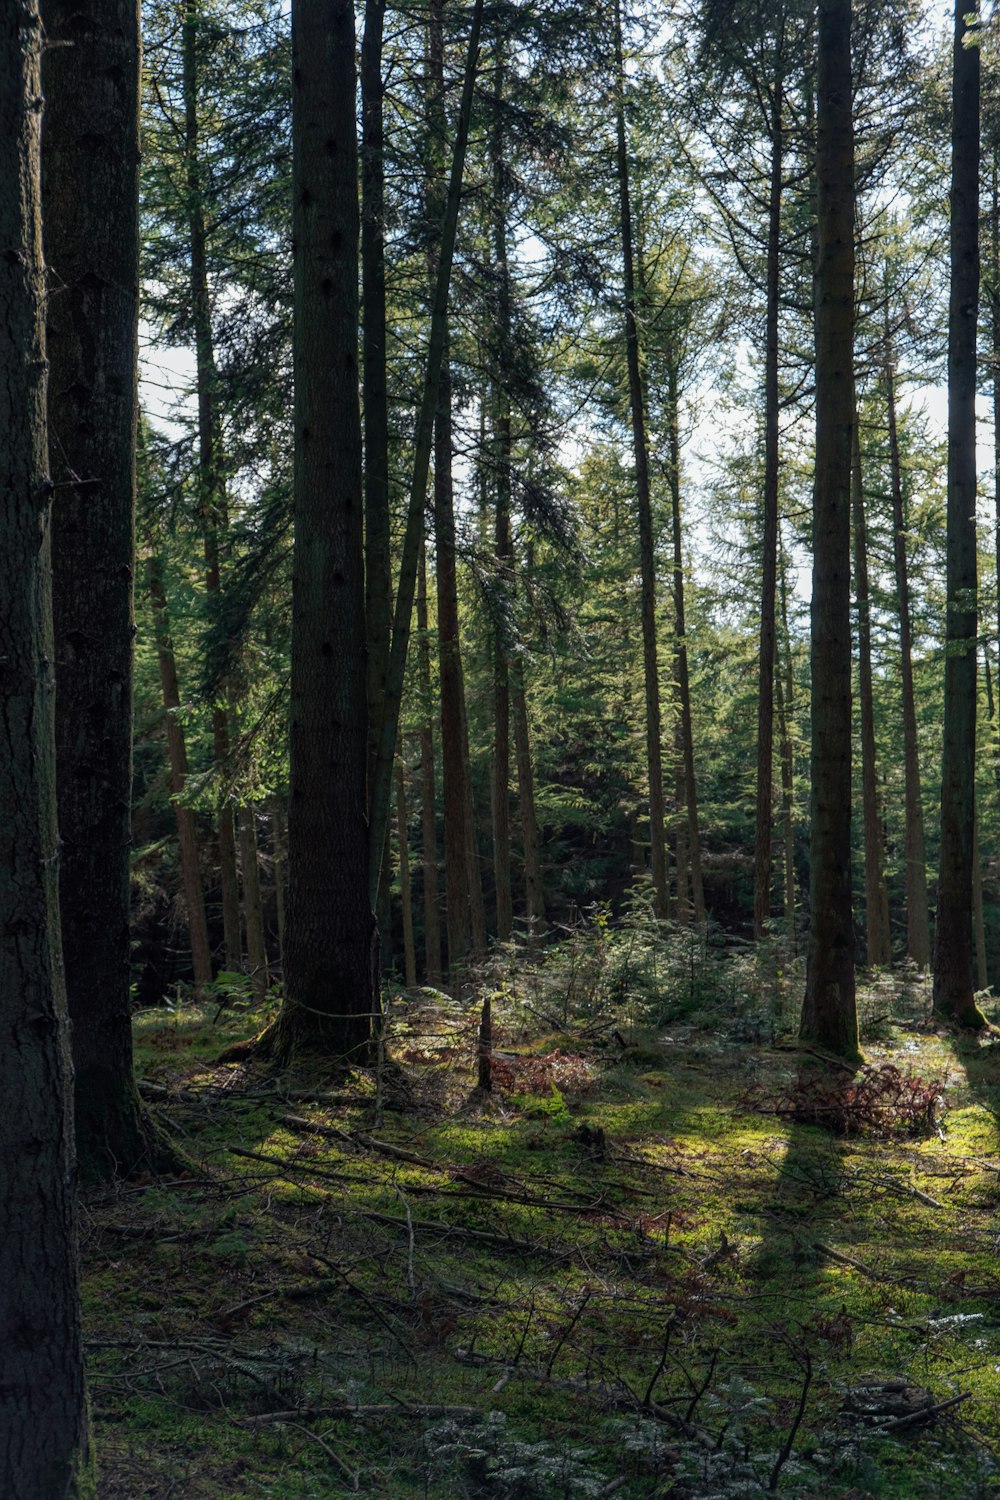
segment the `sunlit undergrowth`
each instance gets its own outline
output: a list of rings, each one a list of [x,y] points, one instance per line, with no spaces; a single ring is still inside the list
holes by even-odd
[[[801,1102],[833,1085],[816,1057],[796,1052],[791,1031],[802,981],[799,963],[778,944],[757,953],[640,921],[616,928],[600,913],[533,964],[523,950],[498,952],[460,1001],[426,990],[392,996],[383,1073],[274,1075],[213,1061],[224,1046],[261,1023],[241,1002],[156,1010],[136,1018],[142,1090],[205,1171],[200,1179],[134,1182],[86,1199],[83,1225],[90,1377],[106,1497],[480,1496],[514,1500],[554,1497],[854,1496],[973,1497],[1000,1493],[1000,1130],[997,1044],[950,1039],[929,1029],[927,988],[917,975],[877,978],[861,997],[870,1077],[904,1079],[896,1110],[884,1088],[841,1130],[807,1120]],[[492,1098],[474,1095],[475,1030],[482,986],[493,994],[497,1057]]]

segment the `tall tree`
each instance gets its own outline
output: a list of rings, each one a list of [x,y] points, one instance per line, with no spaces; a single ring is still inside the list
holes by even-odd
[[[294,393],[294,540],[289,744],[288,885],[284,1002],[272,1041],[279,1060],[302,1046],[357,1060],[367,1054],[378,1003],[376,927],[370,898],[367,807],[367,678],[363,550],[363,493],[358,356],[358,267],[359,229],[354,8],[346,0],[292,0],[293,83]]]
[[[810,927],[806,987],[801,1020],[801,1035],[844,1058],[857,1056],[858,1046],[851,883],[851,715],[850,542],[852,440],[854,424],[853,336],[854,330],[854,209],[855,201],[850,0],[819,0],[816,161],[818,236],[816,284],[816,441],[813,527],[813,587],[811,617],[812,710],[810,886]]]
[[[956,0],[954,16],[950,241],[951,281],[948,356],[948,470],[944,708],[941,805],[941,840],[934,960],[933,1006],[936,1016],[964,1027],[980,1028],[986,1022],[976,1004],[972,924],[975,799],[977,620],[976,455],[977,336],[980,268],[979,249],[980,59],[977,33],[970,34],[967,0]]]
[[[140,1103],[132,1072],[129,904],[130,809],[132,769],[132,671],[138,283],[138,160],[139,20],[138,0],[47,0],[41,10],[48,40],[43,71],[46,101],[42,164],[46,254],[51,271],[48,324],[50,452],[57,498],[52,519],[53,596],[57,689],[57,785],[61,854],[62,936],[74,1056],[77,1145],[82,1178],[94,1182],[156,1162],[163,1149]]]
[[[617,177],[624,290],[625,340],[633,446],[639,541],[647,765],[653,895],[655,915],[666,918],[668,907],[662,755],[662,729],[656,623],[656,568],[645,393],[640,344],[638,298],[627,131],[621,0],[614,0],[614,97]]]
[[[49,531],[51,492],[46,419],[45,276],[41,230],[40,167],[43,33],[36,0],[14,0],[0,8],[0,287],[0,721],[4,733],[0,765],[0,1111],[0,1217],[0,1494],[19,1500],[57,1500],[95,1493],[89,1458],[78,1283],[70,1051],[59,924]]]

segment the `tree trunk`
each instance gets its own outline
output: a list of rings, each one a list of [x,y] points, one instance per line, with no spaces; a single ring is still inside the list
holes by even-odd
[[[354,9],[346,0],[292,0],[293,89],[294,399],[294,520],[289,758],[290,762],[285,998],[272,1043],[280,1061],[301,1046],[355,1062],[367,1059],[379,1001],[376,927],[370,895],[367,807],[367,682],[363,546],[363,490],[358,361],[358,211]]]
[[[686,637],[680,491],[680,458],[678,376],[676,365],[671,364],[668,370],[668,442],[672,523],[673,563],[672,577],[674,610],[675,663],[680,721],[680,749],[683,760],[683,785],[687,819],[687,858],[689,863],[692,910],[695,921],[700,924],[705,921],[706,913],[703,882],[693,742],[693,731]]]
[[[536,941],[545,930],[545,910],[544,887],[540,853],[540,841],[535,804],[534,775],[522,658],[517,656],[511,666],[511,699],[513,714],[519,805],[523,854],[527,918],[529,943]]]
[[[912,660],[912,640],[901,463],[896,414],[895,381],[891,343],[887,328],[885,374],[893,519],[895,583],[899,620],[904,758],[905,880],[907,919],[907,954],[921,970],[926,970],[930,961],[930,940],[923,813]]]
[[[0,762],[0,1021],[0,1222],[0,1493],[12,1500],[61,1500],[95,1492],[89,1457],[77,1266],[71,1063],[59,921],[53,655],[49,537],[51,485],[46,424],[45,271],[41,239],[40,156],[43,33],[35,0],[10,0],[0,8],[0,246],[0,432],[0,717],[4,749]]]
[[[182,880],[192,954],[192,964],[196,986],[200,989],[208,985],[212,978],[212,963],[201,876],[196,820],[193,810],[182,802],[189,772],[184,731],[178,715],[180,700],[178,679],[169,623],[168,607],[159,558],[152,553],[147,560],[147,586],[151,603],[162,693],[172,798],[177,822]]]
[[[851,461],[854,418],[853,343],[854,313],[854,158],[852,104],[850,0],[819,0],[817,129],[818,246],[816,292],[816,443],[813,534],[810,924],[806,990],[801,1020],[801,1036],[846,1059],[858,1056],[851,884],[851,683],[850,561]]]
[[[272,852],[279,961],[283,974],[284,968],[286,903],[286,834],[284,814],[280,796],[276,795],[272,800]]]
[[[386,367],[386,298],[384,245],[384,148],[382,60],[386,0],[366,0],[361,59],[362,134],[361,159],[362,216],[361,220],[365,528],[365,584],[368,651],[369,784],[373,786],[385,693],[391,625],[390,531],[389,496],[389,433]]]
[[[200,157],[198,38],[200,0],[184,0],[182,73],[185,113],[184,142],[190,248],[190,291],[195,337],[197,407],[198,415],[198,505],[203,533],[206,589],[210,611],[217,610],[221,596],[220,536],[228,526],[228,510],[219,444],[216,394],[217,382],[207,264],[207,235]],[[217,817],[226,969],[239,972],[242,959],[235,815],[228,792],[230,740],[230,726],[225,703],[215,701],[212,708],[213,748],[216,774],[220,784]]]
[[[259,1005],[266,1000],[269,982],[268,964],[259,874],[258,853],[254,809],[249,806],[242,806],[239,813],[239,839],[243,889],[243,907],[246,926],[247,948],[253,998]]]
[[[73,1041],[78,1163],[83,1181],[96,1183],[150,1164],[163,1153],[136,1091],[132,1068],[129,868],[132,761],[132,672],[138,274],[138,131],[139,29],[137,0],[46,0],[42,14],[47,40],[43,70],[46,99],[43,157],[45,248],[52,275],[48,312],[49,414],[52,475],[58,490],[52,533],[53,604],[57,686],[56,742],[63,953]]]
[[[976,465],[976,347],[979,293],[979,136],[980,47],[965,45],[968,12],[964,0],[956,0],[953,72],[951,217],[951,283],[948,372],[949,395],[945,683],[941,807],[941,838],[934,962],[933,1005],[935,1016],[963,1027],[979,1028],[986,1023],[975,1002],[972,934],[977,615]]]
[[[867,531],[860,443],[855,405],[855,426],[852,447],[852,496],[854,527],[854,565],[858,623],[859,684],[862,750],[862,787],[865,866],[867,963],[871,967],[888,968],[891,962],[888,898],[884,872],[884,851],[878,777],[873,695],[871,644],[871,618],[867,544]]]
[[[474,0],[465,63],[462,95],[456,125],[451,173],[442,211],[436,261],[427,362],[415,436],[412,477],[397,581],[396,598],[380,740],[371,797],[370,837],[372,898],[378,885],[381,851],[389,818],[395,750],[404,683],[420,544],[424,531],[424,513],[443,368],[446,362],[449,289],[462,193],[463,177],[475,86],[484,0]],[[443,0],[434,0],[438,8]]]
[[[509,595],[513,589],[513,570],[511,524],[511,406],[508,388],[511,365],[511,292],[507,248],[508,193],[503,122],[504,71],[501,48],[494,71],[496,113],[491,136],[491,152],[494,273],[497,285],[497,302],[494,335],[496,343],[491,399],[494,425],[495,545],[498,587]],[[507,943],[513,934],[513,918],[510,851],[510,705],[509,639],[501,611],[493,632],[494,726],[492,781],[492,817],[498,941]]]
[[[397,767],[396,781],[397,803],[397,819],[399,846],[399,869],[404,947],[404,965],[405,983],[408,989],[416,985],[416,965],[408,841],[408,822],[405,771],[401,762]]]
[[[440,984],[442,972],[438,891],[437,827],[432,704],[425,545],[421,539],[419,558],[419,571],[417,601],[418,647],[418,673],[421,720],[420,736],[421,782],[421,850],[425,945],[425,978],[430,985]]]
[[[762,570],[759,657],[758,719],[754,867],[754,937],[759,940],[765,934],[771,908],[774,697],[776,640],[776,583],[779,495],[779,345],[780,239],[783,156],[783,86],[780,74],[775,78],[771,125],[771,153],[767,255],[767,287],[764,390],[765,400],[765,461],[762,524]]]
[[[973,904],[976,958],[977,988],[981,991],[987,990],[989,986],[986,952],[984,898],[980,847],[979,820],[977,815],[974,827],[973,852]]]
[[[656,633],[656,573],[644,382],[640,348],[625,106],[625,81],[620,0],[614,2],[615,98],[618,184],[625,307],[625,347],[628,375],[638,520],[645,699],[646,752],[649,793],[651,869],[655,915],[664,919],[668,914],[668,903],[659,672]]]

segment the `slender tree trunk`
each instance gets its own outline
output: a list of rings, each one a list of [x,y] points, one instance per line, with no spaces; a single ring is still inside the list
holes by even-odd
[[[801,1020],[801,1035],[845,1059],[858,1055],[851,886],[851,693],[850,562],[851,460],[854,417],[853,344],[854,314],[854,149],[853,145],[850,0],[819,0],[817,125],[818,250],[816,292],[816,465],[813,532],[810,928],[806,989]]]
[[[179,717],[180,697],[177,671],[169,623],[168,607],[159,558],[152,553],[147,560],[147,585],[152,609],[162,694],[171,788],[177,824],[183,886],[195,983],[200,988],[208,985],[212,978],[212,963],[201,875],[196,820],[193,810],[182,802],[189,772],[184,731]]]
[[[491,152],[494,273],[497,281],[496,350],[491,399],[494,427],[496,509],[495,514],[495,548],[499,587],[509,593],[514,588],[511,528],[511,407],[508,389],[511,361],[511,293],[507,246],[508,193],[503,120],[504,75],[502,43],[494,71],[496,112],[491,138]],[[492,779],[492,815],[498,941],[508,942],[513,932],[513,915],[510,856],[510,708],[509,639],[502,623],[493,630],[494,728]]]
[[[964,0],[956,0],[953,75],[951,215],[951,291],[949,325],[949,397],[945,684],[941,808],[941,839],[934,963],[933,1006],[936,1016],[963,1027],[979,1028],[986,1023],[975,1002],[971,913],[973,901],[974,785],[976,725],[977,569],[976,508],[976,347],[979,293],[979,131],[980,47],[965,45],[968,10]]]
[[[680,457],[678,375],[677,366],[672,363],[668,369],[668,441],[672,519],[673,561],[672,579],[673,589],[675,645],[675,665],[680,716],[680,749],[683,760],[683,783],[687,820],[687,856],[689,865],[692,910],[695,921],[700,924],[705,921],[706,915],[703,881],[694,756],[692,714],[686,639],[680,491]]]
[[[250,806],[242,806],[239,815],[239,838],[243,888],[243,907],[246,925],[247,947],[253,997],[258,1004],[265,1002],[269,983],[268,963],[259,875],[258,852],[254,809]]]
[[[49,529],[51,495],[46,424],[45,273],[41,234],[40,153],[43,33],[35,0],[10,0],[0,8],[0,353],[0,717],[4,749],[0,759],[0,1099],[0,1223],[0,1493],[12,1500],[62,1500],[95,1492],[89,1457],[77,1264],[71,1061],[59,921],[53,655]]]
[[[795,955],[795,903],[794,822],[794,764],[789,722],[792,707],[791,698],[791,673],[784,684],[780,670],[775,673],[775,693],[780,742],[782,811],[784,863],[783,879],[784,893],[784,917],[786,933]]]
[[[478,961],[484,957],[487,949],[487,932],[477,833],[477,821],[471,767],[470,740],[463,678],[460,701],[461,717],[461,745],[465,802],[466,862],[468,873],[470,905],[470,920],[473,958]]]
[[[887,968],[891,962],[888,898],[884,870],[884,853],[881,812],[878,789],[878,773],[874,713],[871,644],[871,619],[867,545],[867,531],[861,453],[856,408],[852,450],[852,499],[854,526],[854,566],[858,621],[859,689],[861,724],[863,824],[864,828],[867,962],[870,967]]]
[[[56,741],[63,949],[73,1044],[78,1165],[84,1182],[97,1182],[163,1161],[165,1153],[138,1098],[132,1069],[129,871],[132,762],[132,672],[138,277],[138,133],[139,25],[137,0],[46,0],[41,13],[47,39],[43,73],[46,101],[42,162],[46,258],[53,271],[48,308],[49,414],[52,475],[58,490],[52,533],[53,600],[57,687]]]
[[[369,781],[373,784],[385,694],[391,624],[390,531],[389,498],[389,433],[386,367],[386,298],[384,244],[384,147],[382,53],[386,0],[366,0],[360,75],[362,105],[361,187],[362,193],[361,221],[365,520],[365,580],[368,663]]]
[[[422,539],[420,546],[417,603],[418,643],[418,673],[421,713],[420,743],[421,779],[421,851],[425,944],[425,979],[432,985],[440,983],[442,972],[440,930],[438,903],[438,866],[436,796],[426,568],[426,549]]]
[[[973,904],[976,957],[977,989],[984,992],[989,986],[986,951],[984,899],[980,845],[979,818],[977,813],[974,829],[973,850]]]
[[[210,611],[217,609],[221,596],[220,532],[224,534],[228,523],[224,476],[221,470],[216,402],[217,378],[208,277],[207,232],[200,157],[198,42],[200,0],[183,0],[183,88],[185,112],[184,137],[190,249],[190,291],[194,323],[198,425],[198,499],[204,539],[205,579]],[[218,836],[226,968],[239,972],[242,960],[235,818],[227,786],[231,734],[227,710],[221,701],[212,707],[213,751],[220,791],[217,806]]]
[[[280,796],[276,795],[272,800],[272,852],[279,961],[283,974],[285,959],[286,885],[286,833],[284,813]]]
[[[403,764],[398,764],[396,773],[397,819],[399,846],[399,869],[404,947],[404,970],[406,987],[411,988],[416,985],[416,965],[408,841],[408,821],[405,770]]]
[[[908,956],[923,971],[930,964],[930,939],[923,812],[912,659],[912,638],[901,461],[897,427],[895,381],[891,342],[887,329],[885,374],[893,519],[895,584],[898,607],[900,638],[900,673],[902,704],[904,757],[905,875]]]
[[[762,528],[762,571],[759,655],[758,720],[754,870],[754,935],[758,940],[764,936],[771,907],[774,694],[776,625],[776,583],[779,495],[779,315],[782,181],[784,136],[783,117],[783,86],[780,73],[775,77],[771,124],[771,151],[767,259],[767,294],[765,344],[765,459]]]
[[[535,802],[534,773],[522,658],[517,657],[511,665],[511,700],[513,716],[522,843],[529,942],[537,941],[545,929],[545,909],[544,886],[540,852],[540,841]]]
[[[620,0],[615,0],[614,25],[617,168],[625,305],[625,343],[628,374],[638,522],[646,734],[646,753],[649,790],[651,869],[655,914],[664,919],[668,913],[668,901],[659,672],[656,633],[656,571],[644,384],[640,348],[625,105],[625,81]]]
[[[358,212],[354,8],[347,0],[292,0],[293,89],[294,397],[294,542],[292,606],[288,887],[285,998],[272,1041],[279,1061],[301,1046],[357,1061],[367,1057],[379,999],[376,927],[371,899],[367,791],[367,682],[363,547],[363,488],[358,366]]]
[[[465,160],[475,87],[484,0],[474,0],[468,39],[461,101],[457,118],[450,179],[442,211],[425,378],[415,434],[412,478],[399,566],[381,732],[371,798],[370,837],[372,895],[377,888],[382,845],[389,818],[396,741],[403,690],[421,537],[424,533],[424,512],[440,395],[441,375],[446,361],[449,288],[461,200]]]

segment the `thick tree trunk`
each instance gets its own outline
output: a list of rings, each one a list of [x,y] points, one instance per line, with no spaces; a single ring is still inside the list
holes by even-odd
[[[41,235],[40,166],[42,30],[35,0],[8,0],[0,9],[0,272],[0,701],[0,925],[5,937],[0,949],[0,1268],[0,1493],[12,1500],[61,1500],[95,1492],[89,1462],[77,1264],[71,1065],[59,921],[53,656],[49,538],[51,486],[46,425],[45,274]]]
[[[774,703],[776,640],[776,587],[779,493],[779,315],[782,180],[784,135],[782,78],[775,77],[771,124],[771,153],[768,222],[764,395],[765,399],[765,460],[762,517],[762,568],[759,654],[758,721],[754,866],[754,936],[759,940],[765,933],[771,910]]]
[[[694,755],[692,713],[686,638],[680,487],[680,455],[678,377],[676,364],[668,368],[668,443],[671,501],[673,560],[672,576],[674,611],[675,665],[680,723],[680,749],[683,761],[683,786],[687,820],[687,856],[689,868],[692,910],[695,921],[700,924],[705,921],[706,915],[703,881]]]
[[[208,276],[207,231],[200,157],[198,42],[200,0],[184,0],[182,72],[185,114],[184,135],[190,252],[190,292],[195,338],[196,382],[198,421],[198,501],[203,533],[206,590],[210,610],[217,609],[221,595],[220,533],[224,535],[228,524],[228,510],[219,441],[217,407],[217,377]],[[213,751],[220,791],[217,806],[218,839],[226,969],[239,972],[242,960],[235,813],[227,791],[230,732],[229,716],[222,701],[212,707]]]
[[[355,1061],[367,1058],[378,1006],[377,935],[370,894],[367,807],[367,691],[363,543],[363,491],[358,362],[358,211],[354,8],[347,0],[292,0],[293,85],[294,401],[294,549],[291,658],[289,843],[285,997],[273,1040],[279,1061],[301,1046]]]
[[[53,512],[53,600],[57,687],[56,736],[63,950],[73,1042],[78,1160],[84,1181],[101,1181],[152,1163],[161,1153],[136,1091],[132,1069],[129,875],[132,754],[132,672],[138,274],[138,133],[139,25],[137,0],[46,0],[42,15],[48,43],[43,70],[46,104],[43,143],[43,190],[47,262],[52,270],[48,317],[50,452],[58,499]]]
[[[904,761],[905,875],[908,956],[923,971],[930,964],[930,940],[923,813],[912,659],[912,636],[901,462],[897,427],[895,381],[891,342],[887,329],[885,375],[893,519],[895,583],[900,630],[900,675],[902,703]]]
[[[283,805],[280,796],[276,795],[272,800],[272,853],[279,962],[283,974],[284,966],[286,903],[286,856],[287,840]]]
[[[976,347],[979,294],[979,129],[980,63],[979,46],[965,46],[968,10],[964,0],[956,0],[953,72],[951,223],[951,284],[948,369],[949,383],[945,687],[941,806],[941,838],[934,962],[933,1007],[936,1016],[964,1027],[978,1028],[986,1023],[975,1002],[972,934],[977,615],[976,467]]]
[[[152,553],[147,559],[146,578],[152,610],[164,710],[164,720],[171,788],[177,822],[182,881],[196,987],[202,988],[212,981],[212,963],[201,876],[195,813],[183,801],[188,773],[188,764],[184,730],[179,718],[180,698],[177,670],[170,631],[167,601],[159,558]]]
[[[620,0],[615,0],[614,18],[616,150],[625,309],[625,347],[628,375],[638,523],[645,700],[646,754],[649,795],[651,870],[655,914],[662,919],[668,915],[668,900],[659,671],[656,632],[656,573],[645,393],[640,346],[625,104],[625,81]]]
[[[397,822],[399,846],[399,869],[404,947],[404,971],[406,987],[411,988],[416,985],[416,965],[408,839],[408,822],[405,769],[401,763],[397,766],[396,781],[397,805]]]
[[[365,586],[368,651],[369,784],[373,786],[384,702],[391,627],[390,529],[389,498],[389,432],[386,367],[386,298],[384,245],[384,148],[382,60],[386,0],[366,0],[361,59],[362,132],[361,161],[362,216],[361,220],[365,530]]]
[[[854,415],[853,344],[854,314],[854,157],[852,103],[850,0],[819,0],[817,131],[818,245],[816,295],[816,462],[813,533],[810,926],[806,989],[801,1020],[801,1035],[837,1055],[852,1059],[858,1051],[851,879],[851,693],[850,563],[851,461]]]
[[[867,963],[871,967],[887,968],[891,961],[888,897],[884,871],[884,850],[879,792],[874,712],[871,643],[871,620],[866,519],[861,452],[855,406],[855,427],[852,446],[852,502],[854,526],[854,567],[858,622],[858,645],[862,764],[862,788],[865,865]]]
[[[430,985],[440,984],[442,972],[440,926],[438,903],[438,858],[436,797],[429,633],[427,599],[426,548],[421,539],[417,600],[418,646],[418,673],[421,718],[420,741],[421,831],[421,859],[424,917],[425,977]]]
[[[245,805],[239,811],[239,839],[243,892],[243,908],[246,926],[247,950],[253,997],[258,1004],[263,1003],[267,995],[269,980],[268,963],[259,873],[258,852],[254,809]]]

